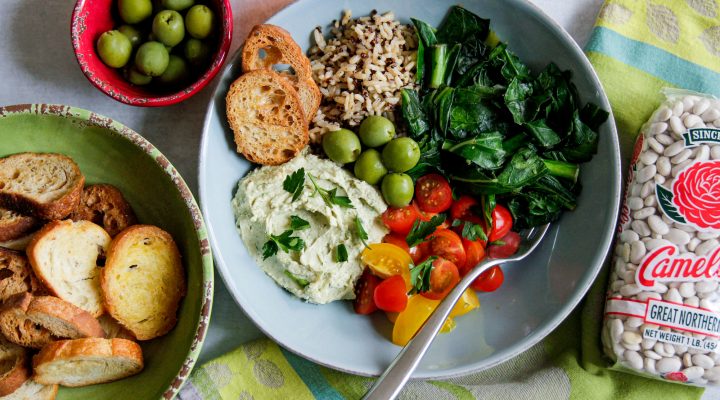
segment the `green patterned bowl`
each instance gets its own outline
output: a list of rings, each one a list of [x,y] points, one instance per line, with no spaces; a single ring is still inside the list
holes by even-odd
[[[200,352],[209,321],[213,291],[213,261],[202,216],[190,191],[180,175],[163,154],[139,134],[113,120],[82,109],[59,105],[32,104],[11,106],[0,108],[0,156],[26,151],[62,153],[73,158],[85,175],[87,183],[108,183],[117,186],[131,204],[141,222],[156,225],[171,233],[180,249],[187,276],[188,292],[181,304],[177,326],[168,334],[158,339],[141,343],[145,360],[145,369],[139,374],[119,381],[80,388],[60,388],[57,399],[172,399],[187,378]]]

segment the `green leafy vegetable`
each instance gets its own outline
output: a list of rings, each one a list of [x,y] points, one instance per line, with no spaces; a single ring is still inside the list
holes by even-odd
[[[291,174],[286,177],[283,182],[283,189],[289,193],[293,194],[292,201],[298,200],[304,186],[305,178],[305,172],[304,168],[300,168]]]
[[[411,268],[410,272],[412,288],[409,294],[414,294],[423,292],[427,292],[430,288],[430,278],[433,267],[433,263],[437,258],[437,256],[432,256],[421,263]]]
[[[329,189],[331,190],[324,189],[318,185],[314,177],[310,173],[308,175],[315,190],[313,194],[319,194],[325,203],[330,207],[337,205],[343,208],[354,208],[350,199],[346,196],[337,196],[337,188]]]
[[[493,170],[501,167],[505,160],[505,152],[503,149],[503,136],[497,132],[490,132],[458,143],[454,143],[450,141],[445,141],[442,146],[442,150],[446,150],[474,163],[483,169]]]
[[[348,259],[348,252],[346,246],[343,244],[339,244],[336,249],[336,262],[346,262]]]
[[[466,40],[471,39],[475,41],[484,42],[488,35],[489,31],[490,20],[481,18],[473,13],[460,6],[453,6],[441,24],[437,31],[437,40],[442,43],[461,43]]]
[[[416,220],[406,238],[406,241],[409,247],[413,247],[428,239],[425,238],[433,233],[437,227],[441,225],[445,220],[445,217],[442,213],[434,216],[428,221]]]
[[[295,231],[303,230],[305,229],[309,229],[310,227],[310,223],[302,218],[298,216],[294,215],[291,215],[290,220],[290,228]]]
[[[483,229],[482,225],[473,223],[469,221],[464,221],[461,236],[466,239],[473,241],[478,240],[487,240],[487,237]]]
[[[309,281],[303,278],[301,278],[295,275],[288,270],[285,270],[284,273],[287,276],[291,279],[301,287],[303,288],[309,285]]]
[[[559,135],[551,128],[549,127],[544,119],[539,119],[539,120],[527,122],[525,125],[526,126],[532,138],[544,148],[551,148],[560,143],[561,139]]]
[[[365,247],[369,247],[366,241],[368,240],[368,235],[364,228],[360,219],[359,216],[356,215],[354,219],[355,229],[357,235],[360,240],[361,240]]]
[[[300,251],[305,247],[305,242],[300,238],[292,235],[294,230],[288,230],[279,235],[268,235],[269,240],[263,245],[263,260],[277,254],[279,248],[286,253],[292,251]]]

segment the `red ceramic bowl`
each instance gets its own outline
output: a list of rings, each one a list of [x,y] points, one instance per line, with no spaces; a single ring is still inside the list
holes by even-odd
[[[182,101],[192,96],[206,86],[220,70],[230,47],[233,28],[233,22],[230,0],[213,0],[209,3],[222,25],[220,34],[216,41],[212,62],[203,74],[187,87],[174,92],[156,92],[145,87],[133,85],[123,77],[121,70],[109,67],[102,62],[96,51],[96,43],[101,34],[120,25],[121,21],[116,12],[117,0],[78,0],[72,15],[71,30],[72,42],[77,60],[84,74],[91,83],[103,92],[116,100],[130,105],[155,107],[171,105]]]

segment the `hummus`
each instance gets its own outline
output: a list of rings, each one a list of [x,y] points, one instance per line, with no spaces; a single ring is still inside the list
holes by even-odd
[[[302,154],[281,166],[265,166],[251,172],[239,182],[237,191],[232,201],[237,228],[246,247],[264,271],[280,285],[293,294],[312,303],[323,304],[336,300],[354,298],[354,286],[363,270],[359,256],[364,248],[355,228],[355,216],[359,218],[368,236],[367,243],[379,243],[387,231],[379,216],[387,207],[377,189],[356,177],[330,160],[321,159],[311,154]],[[263,260],[263,246],[268,240],[268,234],[279,235],[290,229],[290,219],[294,214],[310,223],[310,228],[293,232],[293,236],[301,237],[306,246],[300,251],[287,253],[280,249],[275,255]],[[328,190],[337,189],[337,196],[348,196],[354,208],[343,208],[338,205],[329,206],[315,190],[308,175],[312,175],[319,187]],[[298,199],[292,200],[293,195],[282,188],[286,177],[301,168],[305,169],[305,184]],[[348,259],[344,262],[336,262],[337,246],[343,243],[347,249]]]

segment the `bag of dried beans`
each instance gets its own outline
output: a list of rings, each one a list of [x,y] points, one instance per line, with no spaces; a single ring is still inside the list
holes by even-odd
[[[640,131],[633,154],[612,264],[606,302],[602,340],[605,353],[616,362],[614,367],[649,376],[696,385],[720,385],[720,101],[709,96],[691,92],[667,90],[665,103],[660,106]]]

